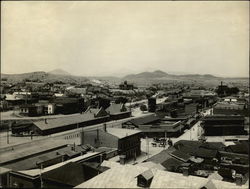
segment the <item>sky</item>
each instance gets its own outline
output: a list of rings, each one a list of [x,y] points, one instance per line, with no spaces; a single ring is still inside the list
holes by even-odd
[[[249,77],[249,1],[243,1],[202,1],[119,1],[47,1],[3,1],[1,8],[1,73],[23,73],[37,71],[50,71],[56,69],[62,69],[74,75],[89,76],[120,76],[147,71],[161,70],[167,72],[206,74],[229,77]]]

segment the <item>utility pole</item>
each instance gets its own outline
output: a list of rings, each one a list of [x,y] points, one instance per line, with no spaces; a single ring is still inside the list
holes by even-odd
[[[40,177],[41,185],[40,185],[42,189],[43,187],[43,183],[42,176],[42,172],[43,166],[42,168],[42,164],[41,162],[40,171]]]
[[[11,127],[12,123],[11,120],[8,124],[7,133],[7,144],[9,144],[9,131]]]

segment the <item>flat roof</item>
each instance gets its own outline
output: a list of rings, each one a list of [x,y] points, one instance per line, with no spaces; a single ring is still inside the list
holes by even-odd
[[[70,162],[75,162],[86,159],[92,156],[97,155],[102,153],[100,152],[88,152],[88,153],[66,161],[50,166],[43,169],[33,169],[29,170],[19,171],[17,172],[25,174],[29,176],[33,176],[33,177],[52,170],[60,167]]]
[[[67,144],[62,144],[61,142],[57,142],[51,139],[47,139],[47,140],[36,141],[25,144],[22,144],[14,146],[11,148],[6,149],[6,151],[1,151],[0,154],[0,164],[4,164],[9,162],[12,161],[18,160],[18,159],[33,155],[37,153],[38,153],[62,147],[66,145]]]
[[[142,132],[141,131],[141,130],[130,129],[116,128],[107,128],[107,132],[112,135],[118,137],[119,139],[124,138],[128,136],[134,135]]]

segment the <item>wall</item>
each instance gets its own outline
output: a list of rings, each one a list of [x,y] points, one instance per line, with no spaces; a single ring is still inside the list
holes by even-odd
[[[84,144],[89,144],[94,147],[105,147],[118,148],[118,138],[99,129],[98,131],[96,130],[90,131],[86,131],[84,132],[83,141]],[[99,142],[98,139],[98,135],[99,137]]]

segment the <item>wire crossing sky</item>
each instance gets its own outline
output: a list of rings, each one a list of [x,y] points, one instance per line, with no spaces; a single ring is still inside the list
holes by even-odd
[[[105,1],[72,1],[47,1],[22,1],[18,2],[4,1],[1,7],[2,18],[1,33],[2,40],[1,49],[1,73],[22,73],[36,71],[49,71],[59,68],[76,75],[89,76],[102,76],[106,75],[117,76],[145,71],[161,70],[167,72],[210,74],[218,76],[239,77],[248,77],[249,69],[249,1],[225,1],[206,1],[202,2],[194,1],[144,1]]]

